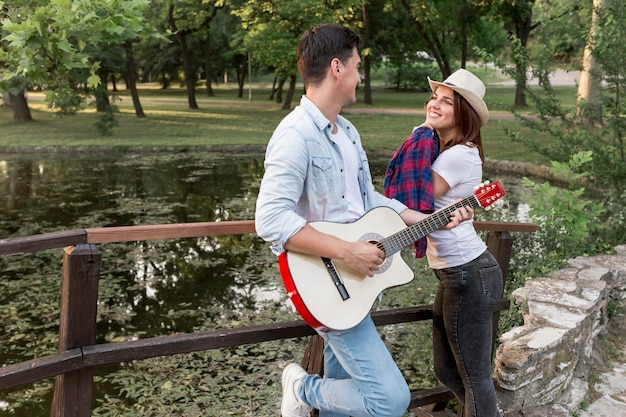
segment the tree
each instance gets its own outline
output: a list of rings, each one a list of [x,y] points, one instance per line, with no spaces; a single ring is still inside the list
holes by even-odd
[[[591,123],[601,115],[602,108],[600,87],[601,81],[600,67],[593,53],[599,22],[599,14],[604,2],[601,0],[593,0],[593,6],[591,24],[589,32],[588,42],[584,49],[581,76],[578,87],[577,110],[580,116],[586,118],[587,122]]]
[[[623,43],[626,38],[626,13],[623,0],[603,0],[597,9],[597,24],[592,41],[593,48],[592,55],[599,65],[600,71],[594,75],[601,76],[607,87],[602,89],[606,97],[602,102],[606,109],[602,115],[602,124],[606,126],[608,139],[603,143],[595,143],[598,148],[596,158],[602,161],[598,164],[602,171],[603,176],[612,178],[615,189],[619,191],[615,196],[621,204],[626,187],[623,180],[626,175],[626,108],[626,102],[623,98],[626,94],[626,52]]]
[[[517,50],[513,57],[515,64],[515,79],[516,87],[514,103],[515,108],[527,108],[526,95],[526,91],[528,79],[528,62],[525,58],[527,55],[526,51],[531,32],[534,28],[532,19],[533,17],[533,6],[535,0],[505,0],[497,2],[499,12],[505,21],[505,27],[509,35],[509,39],[513,50]]]
[[[600,201],[606,209],[601,217],[597,218],[596,224],[610,224],[611,227],[595,229],[575,248],[583,254],[606,250],[602,243],[622,241],[626,228],[626,210],[623,203],[626,193],[624,179],[626,175],[626,105],[622,98],[626,92],[626,51],[623,47],[623,40],[626,36],[626,13],[623,0],[603,0],[600,7],[595,8],[596,16],[590,41],[592,57],[597,61],[599,70],[595,74],[606,86],[601,87],[604,107],[601,112],[583,111],[564,107],[547,80],[548,70],[539,68],[541,90],[527,92],[537,110],[535,115],[519,117],[534,135],[539,132],[551,139],[539,141],[523,138],[520,132],[513,133],[513,138],[521,141],[557,164],[568,164],[570,170],[580,178],[584,178],[584,182],[569,184],[576,188],[576,197],[579,201],[593,195],[592,201]],[[553,200],[548,209],[560,216],[577,216],[572,209],[575,205],[563,200]],[[550,51],[550,45],[541,45]],[[540,62],[544,67],[548,62]]]
[[[470,56],[470,45],[492,52],[501,49],[501,43],[497,41],[498,37],[494,29],[494,23],[489,4],[480,1],[456,0],[437,1],[433,0],[400,0],[399,2],[410,18],[415,31],[424,42],[425,49],[435,60],[444,78],[451,74],[456,65],[464,67]],[[491,36],[484,36],[487,32]]]
[[[0,88],[7,89],[14,97],[14,120],[31,120],[30,114],[23,113],[28,109],[24,93],[29,86],[44,86],[49,91],[47,95],[49,106],[60,109],[63,114],[74,114],[81,104],[89,88],[96,88],[96,102],[105,108],[108,103],[105,81],[110,73],[121,65],[127,70],[132,67],[129,43],[135,42],[144,34],[152,34],[142,18],[142,12],[150,3],[146,0],[93,1],[89,0],[55,0],[49,1],[35,0],[39,5],[33,10],[31,1],[17,2],[4,8],[4,17],[1,24],[3,46],[0,61],[5,62],[7,70],[0,80]],[[134,93],[134,102],[138,105],[138,98]]]
[[[47,85],[51,88],[67,88],[71,82],[82,82],[95,88],[101,81],[95,73],[98,64],[90,62],[85,46],[102,35],[94,29],[98,23],[97,16],[87,13],[83,13],[84,1],[69,2],[60,0],[49,2],[41,1],[16,1],[9,4],[3,4],[0,26],[1,37],[0,60],[3,64],[4,70],[0,77],[0,90],[8,91],[13,106],[14,120],[22,122],[32,120],[26,99],[25,92],[30,85]],[[77,69],[85,69],[89,71],[86,77],[80,80],[73,78]]]
[[[580,47],[578,28],[586,26],[587,13],[583,3],[570,0],[559,0],[551,2],[535,2],[535,0],[495,0],[494,5],[495,9],[504,22],[509,39],[509,47],[514,65],[513,71],[507,70],[516,83],[514,107],[519,109],[527,107],[526,95],[529,69],[533,70],[537,78],[542,76],[537,72],[549,70],[538,61],[571,61],[573,57],[577,55]],[[531,37],[534,41],[534,48],[531,43]],[[531,61],[535,64],[531,69]]]
[[[358,31],[355,16],[360,16],[362,5],[361,0],[344,0],[322,4],[319,0],[304,0],[296,2],[288,0],[277,0],[270,2],[262,0],[251,0],[244,3],[233,11],[241,20],[242,28],[241,35],[235,39],[241,41],[237,44],[241,54],[250,50],[252,59],[264,67],[274,69],[279,79],[289,80],[289,89],[283,104],[283,109],[289,109],[295,92],[297,77],[296,49],[298,41],[304,31],[315,24],[324,23],[337,23],[351,26]]]
[[[168,1],[167,10],[167,19],[170,29],[174,35],[179,44],[181,53],[184,75],[188,98],[188,104],[190,109],[197,109],[198,106],[195,95],[195,76],[197,72],[192,63],[188,42],[188,38],[193,34],[200,32],[204,33],[204,37],[203,42],[205,54],[211,50],[205,46],[210,44],[210,26],[217,13],[217,11],[225,6],[225,0],[183,0],[181,1]],[[206,60],[210,60],[210,56],[205,56]],[[207,65],[205,62],[205,69]]]

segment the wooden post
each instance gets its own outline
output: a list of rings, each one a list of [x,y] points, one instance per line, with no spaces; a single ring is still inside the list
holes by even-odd
[[[98,284],[101,261],[101,254],[93,244],[81,244],[64,248],[59,341],[59,353],[75,348],[95,344],[96,338],[96,322],[98,291]],[[93,384],[93,368],[85,368],[80,370],[58,375],[56,379],[51,413],[51,417],[91,417],[91,408]]]
[[[485,241],[488,247],[500,265],[505,281],[508,274],[513,239],[510,233],[506,231],[488,231]]]
[[[324,373],[324,339],[319,335],[317,334],[310,337],[302,359],[300,365],[310,374],[317,374],[323,377]],[[308,416],[313,417],[319,416],[319,410],[313,408]]]
[[[506,290],[507,279],[511,254],[513,239],[511,235],[508,231],[488,231],[486,238],[486,243],[492,253],[500,265],[501,268]],[[492,352],[491,357],[495,359],[495,354],[499,327],[500,311],[493,311],[492,328]]]
[[[322,337],[316,334],[310,337],[301,362],[300,365],[310,374],[317,374],[323,377],[324,365],[324,341]]]

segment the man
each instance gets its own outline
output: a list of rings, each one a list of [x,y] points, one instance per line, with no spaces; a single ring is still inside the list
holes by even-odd
[[[306,92],[300,103],[277,127],[268,145],[265,161],[265,172],[258,197],[255,217],[257,234],[272,244],[272,251],[277,255],[287,250],[339,260],[360,273],[372,277],[386,255],[376,246],[364,241],[349,241],[318,231],[307,223],[320,220],[341,223],[353,222],[375,207],[386,206],[398,212],[407,225],[412,225],[427,216],[376,192],[372,183],[368,163],[356,128],[340,114],[342,107],[356,102],[356,88],[360,81],[359,36],[351,30],[337,25],[322,24],[309,29],[300,39],[297,49],[298,69],[303,79]],[[324,359],[324,378],[309,374],[297,364],[291,364],[284,368],[282,379],[283,393],[281,412],[283,417],[307,417],[312,408],[320,409],[320,416],[402,416],[406,410],[411,397],[408,386],[368,315],[362,322],[349,330],[320,333],[325,340]],[[470,207],[455,210],[447,229],[471,218],[473,212]]]

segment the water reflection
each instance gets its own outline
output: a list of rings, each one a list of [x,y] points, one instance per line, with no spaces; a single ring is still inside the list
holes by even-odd
[[[123,153],[99,154],[10,155],[3,158],[3,174],[0,178],[0,239],[70,229],[129,225],[253,219],[254,201],[262,171],[262,155],[233,156],[206,152],[180,153],[125,154]],[[264,270],[275,260],[267,255],[265,244],[254,235],[243,235],[99,245],[103,261],[98,325],[101,342],[127,337],[142,337],[194,330],[213,314],[222,315],[221,310],[237,311],[245,305],[253,305],[258,296],[249,286],[266,287]],[[61,254],[55,250],[56,260],[52,262],[38,261],[41,257],[50,258],[50,253],[0,259],[2,270],[0,304],[14,303],[14,309],[25,322],[39,319],[27,301],[16,305],[14,295],[31,287],[33,282],[46,281],[45,289],[33,297],[34,305],[55,303],[58,298]],[[20,349],[0,353],[1,364],[33,356],[29,349]],[[36,343],[37,336],[25,336],[27,343]],[[51,344],[41,350],[55,350]],[[5,329],[3,336],[10,337]]]
[[[238,155],[204,152],[122,153],[96,153],[7,155],[1,160],[0,239],[70,229],[131,225],[253,219],[255,200],[263,170],[263,154]],[[207,312],[198,314],[207,304],[219,305],[222,310],[236,311],[261,300],[276,299],[276,282],[268,283],[266,271],[275,260],[264,243],[254,235],[243,235],[99,245],[103,255],[103,278],[99,328],[103,340],[131,337],[159,335],[166,331],[190,331],[205,321]],[[477,211],[478,220],[500,220],[504,218],[521,220],[526,206],[519,204],[520,178],[499,176],[507,193],[507,206],[489,212]],[[3,267],[3,279],[20,282],[47,276],[58,282],[60,271],[58,261],[46,266],[45,272],[28,266],[34,262],[25,256],[21,269]],[[380,190],[387,160],[370,161],[376,185]],[[0,302],[12,302],[9,289],[0,293]],[[50,297],[55,297],[59,287],[50,284]],[[2,259],[3,264],[14,263],[16,258]]]
[[[64,230],[116,226],[253,219],[256,196],[263,171],[263,154],[232,154],[204,152],[166,152],[150,153],[94,152],[90,153],[0,155],[0,239]],[[148,241],[98,245],[102,258],[98,316],[98,343],[156,336],[177,332],[187,332],[243,325],[237,321],[241,311],[257,310],[267,303],[285,307],[285,296],[277,272],[275,259],[264,242],[254,235],[241,235]],[[5,325],[0,328],[0,364],[8,364],[53,353],[57,350],[58,314],[62,254],[58,249],[30,255],[0,257],[0,319]],[[522,212],[520,178],[498,176],[508,194],[506,208],[477,213],[478,220],[501,220],[515,218]],[[36,404],[13,410],[15,416],[41,415],[49,400],[50,388],[48,383]],[[370,162],[376,185],[381,190],[387,159]],[[12,398],[10,393],[0,393],[0,410],[4,400]],[[278,315],[283,307],[276,307]],[[293,314],[285,308],[285,314]]]

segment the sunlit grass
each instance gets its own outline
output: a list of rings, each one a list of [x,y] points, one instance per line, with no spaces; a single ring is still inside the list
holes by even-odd
[[[29,105],[34,121],[27,123],[14,123],[12,109],[0,105],[0,147],[77,147],[100,146],[121,147],[207,146],[242,145],[264,146],[279,122],[289,112],[281,109],[281,105],[269,100],[271,83],[254,84],[250,95],[247,86],[240,98],[235,85],[214,85],[215,96],[209,98],[201,87],[195,96],[200,109],[190,110],[186,91],[180,87],[163,90],[153,84],[141,86],[139,95],[146,118],[136,118],[129,92],[125,90],[116,91],[114,103],[119,109],[116,119],[119,124],[110,136],[102,136],[95,126],[101,116],[95,110],[93,103],[89,103],[75,116],[62,117],[48,109],[41,93],[29,93]],[[400,91],[377,84],[373,93],[373,106],[363,104],[362,90],[358,91],[358,102],[346,110],[346,115],[359,129],[366,150],[382,150],[392,152],[401,144],[415,126],[423,122],[423,116],[419,114],[428,98],[428,92]],[[482,130],[487,157],[528,162],[546,162],[540,156],[530,152],[521,145],[513,142],[506,134],[504,128],[521,130],[521,125],[510,117],[514,87],[489,86],[486,98],[493,118]],[[367,109],[410,109],[413,114],[352,114],[350,110]],[[574,106],[575,91],[573,87],[556,89],[561,100]],[[299,85],[291,107],[298,103],[303,90]],[[510,120],[497,120],[501,115],[507,115]],[[536,140],[549,140],[549,138],[536,138]]]

